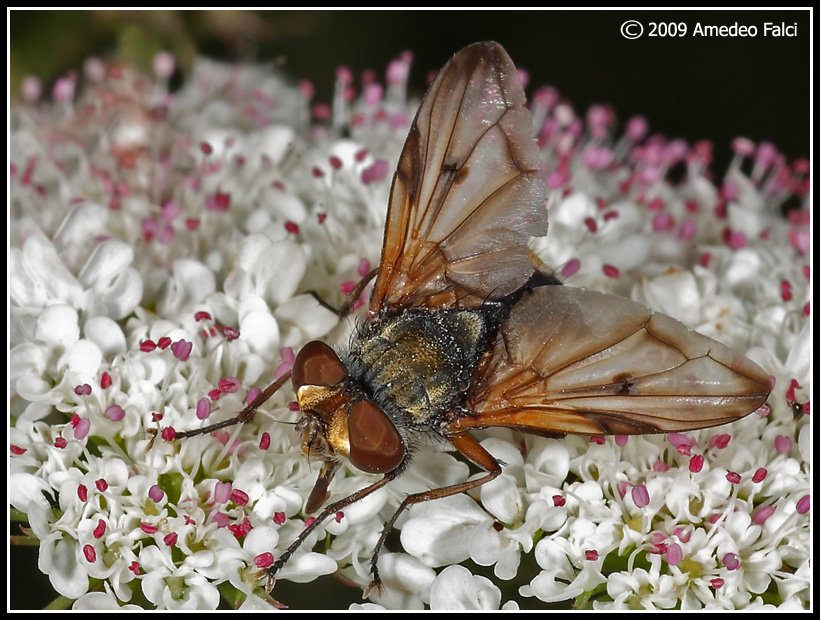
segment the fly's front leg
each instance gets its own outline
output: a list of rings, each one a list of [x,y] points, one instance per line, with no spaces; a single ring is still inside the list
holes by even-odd
[[[265,388],[261,393],[236,416],[195,430],[176,432],[175,438],[180,439],[209,433],[238,424],[243,423],[251,418],[256,411],[260,407],[290,379],[291,374],[290,370]],[[357,300],[366,287],[378,273],[378,269],[373,269],[363,277],[353,290],[348,294],[340,308],[336,309],[328,304],[314,291],[309,292],[323,307],[327,308],[342,318],[348,315]]]
[[[174,437],[178,439],[211,433],[217,430],[235,425],[246,421],[250,419],[256,411],[261,406],[290,379],[291,373],[288,371],[268,386],[249,404],[236,416],[201,428],[188,431],[177,432]]]

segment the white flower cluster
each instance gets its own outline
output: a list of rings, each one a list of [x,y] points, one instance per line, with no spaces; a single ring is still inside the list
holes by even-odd
[[[293,360],[293,349],[316,337],[344,344],[353,326],[319,304],[309,291],[336,305],[379,258],[390,177],[415,106],[406,99],[407,54],[390,66],[386,90],[371,79],[357,96],[348,72],[339,71],[334,105],[309,107],[310,85],[292,87],[266,69],[201,62],[180,92],[170,95],[164,83],[173,68],[162,54],[153,81],[125,67],[88,61],[80,94],[74,95],[76,76],[58,82],[51,103],[40,100],[36,80],[25,83],[26,102],[12,108],[10,143],[10,357],[9,502],[39,542],[39,567],[74,608],[214,609],[223,600],[252,609],[269,605],[258,570],[285,550],[305,526],[301,512],[319,466],[304,457],[290,423],[296,420],[290,387],[280,390],[249,423],[174,442],[174,434],[233,416]],[[542,439],[501,429],[475,434],[504,467],[503,475],[475,492],[415,506],[398,521],[403,553],[382,553],[379,566],[386,588],[361,608],[512,609],[539,601],[605,609],[809,607],[810,364],[807,178],[805,161],[789,165],[769,146],[736,142],[737,159],[719,187],[707,180],[708,148],[646,135],[646,122],[635,118],[616,142],[611,110],[594,108],[584,122],[548,88],[535,93],[531,104],[550,184],[551,233],[532,248],[570,284],[627,294],[749,355],[773,376],[776,384],[765,411],[724,428],[666,437]],[[318,528],[276,577],[302,583],[336,572],[357,584],[368,584],[370,557],[381,528],[407,493],[463,481],[471,470],[453,455],[422,447],[405,475]],[[372,479],[350,467],[332,485],[333,498],[348,496]],[[670,184],[667,172],[677,166],[687,170],[684,183]],[[508,580],[519,590],[515,599],[498,588]],[[491,565],[493,578],[471,574]]]

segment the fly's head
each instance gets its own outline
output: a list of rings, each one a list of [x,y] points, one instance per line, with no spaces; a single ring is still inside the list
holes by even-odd
[[[387,414],[357,389],[340,359],[330,346],[320,341],[313,341],[304,346],[294,360],[292,382],[303,417],[297,426],[302,433],[301,443],[303,452],[310,457],[318,457],[322,462],[322,468],[306,505],[306,511],[311,514],[326,501],[329,495],[328,487],[337,470],[345,460],[366,473],[389,473],[399,468],[407,458],[408,448],[404,439]]]

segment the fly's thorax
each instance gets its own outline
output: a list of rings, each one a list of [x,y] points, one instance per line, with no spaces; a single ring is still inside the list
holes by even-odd
[[[410,310],[370,325],[365,325],[351,345],[349,366],[353,375],[364,391],[399,424],[417,428],[432,428],[435,424],[437,415],[449,409],[462,398],[480,361],[498,330],[505,308],[497,304],[487,304],[477,309]]]

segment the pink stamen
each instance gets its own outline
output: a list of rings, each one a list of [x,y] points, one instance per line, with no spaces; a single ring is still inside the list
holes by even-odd
[[[218,388],[220,392],[227,393],[234,393],[238,391],[241,386],[241,382],[238,378],[234,377],[225,377],[227,378],[220,379],[218,383]]]
[[[230,496],[232,501],[238,506],[244,506],[248,504],[249,500],[249,496],[244,491],[237,489],[233,489]]]
[[[578,258],[574,258],[568,261],[561,271],[561,276],[564,278],[569,278],[580,270],[581,262]]]
[[[207,419],[211,413],[211,403],[210,399],[206,398],[201,398],[197,404],[196,411],[196,415],[198,419],[203,420]]]
[[[704,465],[704,457],[701,455],[694,455],[690,458],[689,465],[689,471],[692,473],[697,473],[701,471]]]
[[[88,434],[90,430],[91,421],[87,418],[80,418],[74,430],[74,438],[80,440],[85,438]]]
[[[232,340],[237,340],[240,336],[240,332],[237,328],[233,327],[225,326],[222,333],[227,339]]]
[[[114,422],[122,420],[125,416],[125,412],[126,413],[122,407],[118,405],[112,405],[107,407],[103,416]]]
[[[182,339],[175,342],[171,347],[172,354],[179,360],[184,362],[188,360],[193,348],[193,343]]]
[[[649,503],[650,499],[648,491],[644,483],[633,487],[632,492],[631,492],[633,501],[638,508],[646,507]]]
[[[762,525],[774,514],[775,510],[774,506],[769,505],[761,507],[754,515],[753,520],[757,525]]]
[[[270,567],[274,562],[274,557],[272,553],[268,552],[263,553],[258,555],[254,558],[254,563],[256,567],[260,569],[264,569]]]
[[[732,437],[728,434],[721,434],[714,436],[710,439],[709,444],[709,448],[715,447],[719,449],[725,449],[728,445]]]
[[[74,389],[75,394],[79,396],[87,395],[91,394],[92,390],[91,386],[86,383],[81,385],[76,386]]]
[[[90,563],[94,563],[97,560],[96,551],[92,545],[88,544],[83,546],[83,553],[86,560]]]
[[[156,503],[161,502],[165,495],[163,491],[159,486],[155,484],[150,487],[148,494],[149,498]]]
[[[792,439],[785,435],[777,435],[775,439],[775,447],[776,451],[783,454],[787,454],[791,452],[792,446]]]
[[[799,514],[804,514],[810,510],[810,495],[805,495],[797,502],[796,509]]]
[[[215,484],[213,498],[216,503],[226,503],[231,499],[232,486],[230,482],[217,481]]]
[[[733,553],[728,553],[722,557],[722,563],[728,570],[732,571],[738,569],[740,566],[740,559],[738,555]]]

